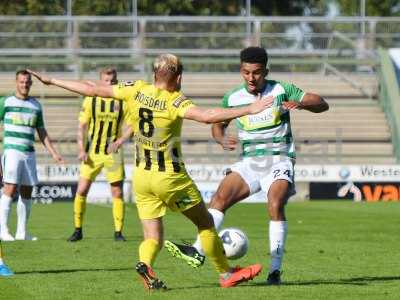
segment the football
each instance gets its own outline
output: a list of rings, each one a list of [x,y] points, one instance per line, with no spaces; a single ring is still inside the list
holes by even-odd
[[[235,228],[227,228],[220,231],[219,235],[222,240],[225,253],[228,259],[238,259],[242,257],[247,253],[249,241],[245,233],[239,229]]]

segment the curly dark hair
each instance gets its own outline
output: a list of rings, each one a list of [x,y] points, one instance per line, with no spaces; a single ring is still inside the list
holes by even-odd
[[[265,49],[261,47],[255,47],[251,46],[253,47],[248,47],[244,49],[240,52],[240,59],[241,63],[245,62],[246,63],[259,63],[265,66],[267,66],[268,60],[268,55]]]

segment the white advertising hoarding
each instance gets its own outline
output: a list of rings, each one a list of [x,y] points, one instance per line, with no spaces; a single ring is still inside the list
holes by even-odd
[[[400,182],[400,165],[295,165],[295,182]],[[207,202],[211,199],[212,194],[216,191],[219,183],[224,178],[224,170],[230,166],[222,164],[209,165],[199,164],[190,164],[185,166],[188,173],[198,185],[200,191]],[[39,180],[42,182],[73,182],[78,180],[79,176],[79,165],[67,165],[63,166],[55,165],[38,165]],[[100,174],[91,189],[88,198],[88,202],[107,202],[111,201],[110,189],[103,174]],[[131,177],[133,165],[126,165],[125,170],[127,175],[127,179],[124,186],[125,199],[131,200]],[[259,193],[245,200],[248,202],[254,202],[265,201],[263,193]]]
[[[295,180],[302,182],[354,181],[400,181],[400,165],[295,165]],[[56,165],[38,165],[38,173],[40,181],[64,181],[69,182],[78,180],[79,174],[79,165],[66,165],[62,166]],[[210,183],[222,181],[224,175],[224,171],[230,166],[226,165],[217,165],[191,164],[186,166],[187,172],[195,182],[205,182]],[[133,165],[125,165],[127,180],[130,180],[133,168]],[[100,173],[97,179],[99,181],[106,181],[104,174]]]

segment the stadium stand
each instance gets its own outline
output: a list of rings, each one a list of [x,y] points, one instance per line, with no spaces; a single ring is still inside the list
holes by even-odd
[[[378,90],[378,82],[375,74],[349,75],[350,79],[357,83],[358,88],[333,75],[324,76],[318,73],[274,73],[270,78],[292,82],[306,91],[315,92],[325,97],[330,104],[330,110],[323,114],[313,114],[301,111],[296,111],[291,114],[293,130],[297,146],[298,162],[305,163],[395,163],[395,159],[389,126],[378,102],[372,98],[367,97],[363,94],[376,95]],[[76,162],[76,148],[75,139],[77,127],[77,118],[80,107],[80,98],[73,94],[57,88],[45,86],[36,82],[32,90],[32,94],[40,98],[44,108],[48,132],[70,164]],[[230,163],[236,160],[239,151],[225,152],[213,142],[209,126],[190,121],[185,121],[183,131],[183,151],[187,162],[223,162]],[[223,94],[241,82],[240,75],[235,73],[190,73],[184,75],[183,90],[187,96],[192,98],[198,105],[207,106],[218,106]],[[13,75],[0,75],[0,94],[4,95],[13,91],[14,87]],[[42,146],[38,145],[36,149],[39,163],[47,163],[52,162]],[[139,78],[139,74],[119,74],[122,80],[133,80]],[[73,74],[55,74],[55,76],[73,78]],[[96,73],[85,75],[86,79],[96,79]],[[125,151],[131,154],[133,147],[127,145]],[[230,134],[236,134],[234,126],[230,126]],[[132,154],[127,156],[127,161],[132,163]]]

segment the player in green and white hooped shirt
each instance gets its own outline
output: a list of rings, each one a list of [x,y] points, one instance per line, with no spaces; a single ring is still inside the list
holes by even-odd
[[[10,234],[7,223],[13,197],[16,193],[19,186],[19,197],[17,205],[17,228],[15,239],[20,240],[35,240],[36,238],[27,233],[26,229],[32,203],[31,196],[33,186],[38,183],[34,147],[35,135],[35,131],[37,131],[39,138],[49,152],[57,163],[64,163],[63,159],[54,148],[51,142],[44,125],[42,109],[41,105],[38,100],[28,95],[32,84],[31,75],[25,70],[21,70],[16,73],[16,95],[0,98],[0,121],[4,123],[3,146],[4,152],[2,157],[3,181],[4,185],[2,195],[0,199],[0,238],[4,241],[13,241],[14,237]]]
[[[289,109],[303,109],[317,113],[325,111],[330,107],[319,95],[304,92],[292,84],[283,82],[265,79],[268,74],[267,63],[268,57],[265,49],[258,47],[250,47],[241,51],[240,57],[241,61],[240,70],[244,83],[225,95],[222,103],[224,107],[234,107],[251,104],[259,93],[264,97],[272,95],[274,99],[270,107],[257,115],[240,117],[235,120],[238,131],[238,136],[242,149],[242,159],[231,167],[212,198],[209,209],[217,229],[221,227],[225,211],[234,204],[261,190],[263,191],[268,202],[269,221],[269,236],[271,259],[269,275],[266,281],[270,284],[280,284],[281,265],[287,232],[287,223],[284,210],[285,205],[289,197],[295,193],[293,177],[293,167],[295,156],[294,142],[290,125]],[[201,244],[198,238],[192,248],[167,241],[166,246],[176,255],[189,261],[202,254]],[[228,123],[213,124],[212,131],[214,139],[226,150],[233,151],[237,146],[238,142],[235,138],[224,135]]]

